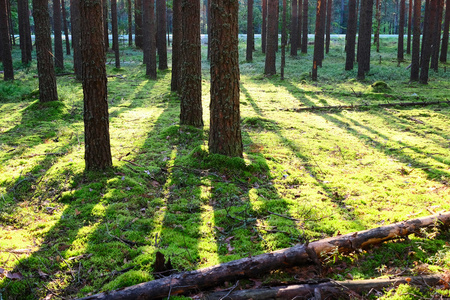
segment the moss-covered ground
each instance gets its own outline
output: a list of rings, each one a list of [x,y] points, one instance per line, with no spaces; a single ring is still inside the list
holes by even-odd
[[[372,52],[372,68],[365,81],[356,81],[356,70],[344,71],[345,56],[342,38],[334,38],[316,83],[309,80],[313,48],[295,58],[288,57],[285,78],[263,76],[264,59],[258,41],[253,63],[241,61],[241,120],[244,149],[244,159],[209,154],[207,144],[209,125],[209,65],[203,48],[203,95],[205,128],[201,129],[179,126],[179,98],[170,89],[170,71],[159,71],[157,81],[146,79],[141,52],[131,48],[121,49],[122,69],[113,69],[113,54],[108,53],[108,81],[111,142],[114,168],[100,173],[84,173],[83,98],[81,84],[71,75],[57,77],[60,101],[43,104],[38,101],[36,62],[24,67],[19,64],[19,50],[14,47],[16,74],[15,82],[0,82],[0,269],[0,299],[73,298],[127,286],[154,279],[153,266],[157,250],[170,259],[173,269],[179,271],[196,269],[331,236],[371,228],[450,209],[450,107],[445,105],[380,108],[370,105],[381,103],[448,100],[450,75],[442,64],[438,72],[430,71],[429,85],[409,83],[408,61],[397,64],[395,38],[382,39],[381,53]],[[447,272],[450,262],[448,232],[430,231],[347,255],[330,255],[320,275],[338,279],[364,279],[385,276]],[[419,291],[406,286],[384,295],[385,299],[409,299],[415,294],[430,298],[436,292],[446,295],[446,291],[433,289]],[[295,112],[296,107],[368,103],[367,109],[308,112]],[[262,275],[263,283],[290,282],[303,278],[299,269]],[[71,70],[71,57],[66,59],[66,70]],[[243,287],[252,287],[253,281],[242,281]],[[243,40],[240,55],[246,57]]]

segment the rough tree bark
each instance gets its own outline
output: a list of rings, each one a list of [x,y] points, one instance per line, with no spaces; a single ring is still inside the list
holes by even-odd
[[[345,70],[352,70],[354,66],[355,56],[355,45],[356,41],[357,21],[356,0],[349,0],[348,7],[349,11],[347,27],[348,25],[346,36],[346,57]]]
[[[262,19],[261,38],[261,47],[262,53],[265,53],[266,51],[267,30],[267,11],[268,1],[271,1],[269,0],[262,0]]]
[[[389,240],[407,236],[416,232],[421,228],[444,226],[450,225],[450,213],[439,214],[406,221],[363,231],[338,236],[312,242],[307,245],[300,245],[252,257],[248,257],[222,264],[193,271],[185,272],[110,292],[85,297],[79,300],[95,300],[106,299],[110,300],[121,299],[151,299],[168,296],[169,292],[173,295],[185,293],[193,289],[200,289],[218,285],[225,281],[234,281],[240,278],[250,278],[272,271],[309,263],[336,251],[340,253],[350,252]]]
[[[17,0],[18,6],[19,29],[19,33],[21,53],[21,60],[23,64],[28,64],[31,60],[31,51],[32,53],[31,44],[30,24],[29,15],[29,8],[27,0]],[[30,42],[27,41],[30,40]]]
[[[201,72],[201,52],[200,29],[200,1],[182,0],[182,26],[183,30],[182,51],[182,73],[181,102],[180,125],[189,125],[201,128],[203,125],[202,113]]]
[[[84,106],[85,149],[85,168],[88,170],[103,170],[112,166],[112,161],[110,145],[107,93],[106,58],[103,32],[102,0],[80,0],[81,25],[81,42],[83,82]]]
[[[397,60],[399,61],[403,61],[404,59],[404,35],[405,15],[405,9],[406,11],[405,4],[405,0],[400,0],[400,13],[399,20],[398,39],[398,43]]]
[[[438,1],[440,0],[429,0],[428,11],[428,15],[426,12],[424,23],[424,33],[423,38],[422,53],[420,61],[420,67],[419,82],[422,84],[428,84],[428,75],[429,71],[431,54],[432,50],[432,45],[434,38],[434,31],[437,11]]]
[[[166,0],[156,0],[156,14],[157,12],[156,18],[157,22],[156,28],[157,32],[156,35],[157,39],[156,43],[158,54],[158,70],[165,70],[168,68],[167,57],[166,31],[167,20],[166,15]]]
[[[290,34],[290,40],[291,44],[290,53],[291,56],[297,56],[298,40],[298,19],[298,10],[297,6],[298,0],[291,0],[291,13]]]
[[[118,21],[117,4],[117,0],[111,0],[111,17],[112,33],[113,43],[112,47],[115,54],[115,66],[116,68],[120,68],[120,60],[118,32]]]
[[[156,56],[156,45],[155,36],[156,32],[155,23],[154,4],[154,0],[143,0],[143,9],[142,14],[143,22],[142,26],[143,42],[143,61],[146,66],[146,75],[151,79],[157,79]]]
[[[372,22],[373,0],[361,0],[361,9],[359,30],[358,41],[358,53],[357,51],[358,59],[358,74],[357,76],[359,80],[363,80],[365,77],[365,73],[370,70],[370,60],[371,40]]]
[[[437,15],[435,23],[434,33],[433,36],[431,60],[430,67],[432,69],[436,72],[438,71],[439,59],[439,53],[441,36],[442,22],[442,17],[444,2],[444,0],[438,0],[437,9]]]
[[[182,29],[182,15],[181,0],[173,0],[173,26],[172,49],[172,63],[171,86],[171,91],[175,91],[180,92],[181,84],[181,51]]]
[[[74,71],[77,79],[80,80],[82,79],[82,69],[81,46],[81,31],[80,8],[80,4],[78,0],[70,0],[71,27],[72,39],[73,56],[74,66]]]
[[[413,27],[412,50],[410,78],[411,81],[419,81],[420,61],[420,37],[421,31],[420,27],[421,5],[421,0],[414,0],[414,8]]]
[[[447,62],[447,55],[448,47],[449,35],[450,15],[450,0],[446,0],[446,7],[445,18],[443,28],[443,34],[441,50],[440,59],[441,62]]]
[[[135,0],[135,44],[137,48],[143,48],[143,39],[142,28],[143,24],[142,13],[142,0]]]
[[[233,157],[243,157],[243,148],[240,124],[239,79],[238,30],[238,1],[211,0],[211,7],[211,86],[210,119],[209,152],[214,153],[221,154]]]
[[[2,45],[1,49],[2,51],[0,54],[2,57],[3,66],[4,70],[4,81],[14,80],[13,64],[12,61],[11,46],[9,32],[8,16],[7,9],[6,0],[0,0],[0,42]]]
[[[253,29],[253,0],[248,0],[247,5],[247,34],[246,55],[246,61],[251,62],[253,59],[254,36]]]
[[[54,38],[54,55],[55,65],[57,69],[63,70],[64,68],[63,47],[62,45],[61,20],[61,7],[60,0],[53,0],[53,16]]]
[[[67,19],[67,14],[66,10],[65,1],[63,0],[61,0],[61,8],[63,24],[63,28],[65,37],[66,51],[66,55],[70,55],[71,53],[70,48],[70,44]]]
[[[267,26],[266,47],[265,66],[264,75],[272,75],[276,74],[276,52],[278,41],[278,34],[277,3],[278,0],[268,0],[267,13]]]
[[[324,2],[327,0],[317,0],[316,15],[315,29],[314,50],[313,59],[312,76],[312,80],[317,82],[318,76],[318,66],[321,66],[321,50],[323,53],[323,33],[322,20],[324,16],[324,9],[325,7]]]
[[[303,31],[302,35],[301,52],[303,53],[307,53],[308,39],[308,0],[303,0],[303,11],[302,15]]]
[[[37,65],[39,80],[39,85],[40,101],[43,102],[54,101],[58,100],[56,81],[55,71],[53,62],[50,26],[48,4],[48,0],[33,0],[33,14],[35,26],[35,35],[37,59]]]

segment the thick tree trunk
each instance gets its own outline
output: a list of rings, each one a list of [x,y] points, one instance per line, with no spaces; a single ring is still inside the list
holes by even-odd
[[[209,149],[210,153],[216,153],[234,157],[243,157],[243,146],[240,125],[239,78],[238,35],[238,1],[233,1],[211,0],[211,83],[210,122]]]
[[[262,19],[261,38],[261,47],[262,53],[265,53],[266,51],[267,31],[267,17],[268,1],[271,1],[269,0],[262,0]]]
[[[428,11],[428,15],[427,12],[424,22],[424,32],[427,32],[427,34],[424,33],[423,38],[422,54],[420,62],[420,69],[419,82],[422,84],[428,84],[428,75],[429,71],[431,54],[432,50],[432,45],[434,38],[435,32],[434,32],[437,14],[438,4],[438,0],[429,0]]]
[[[113,50],[115,54],[115,66],[116,68],[120,68],[120,57],[119,48],[118,29],[118,25],[117,4],[117,0],[111,0],[111,20],[112,30],[113,46]]]
[[[137,48],[143,48],[143,36],[142,29],[143,25],[142,10],[143,6],[142,5],[142,0],[135,0],[135,44]]]
[[[189,125],[201,128],[203,125],[202,113],[201,72],[201,52],[200,29],[200,1],[182,0],[182,26],[183,30],[182,51],[182,73],[181,102],[180,125]]]
[[[442,17],[444,2],[444,0],[438,0],[437,9],[437,14],[434,32],[433,37],[433,43],[432,48],[431,61],[430,68],[434,70],[436,72],[438,71],[439,59],[439,53],[441,36],[442,22]]]
[[[174,91],[180,92],[181,88],[181,61],[182,63],[181,57],[182,53],[181,52],[182,30],[182,15],[181,0],[173,0],[173,26],[172,49],[172,63],[171,86],[171,90]]]
[[[400,15],[399,20],[398,39],[398,43],[397,60],[399,61],[403,61],[404,59],[404,34],[405,14],[405,0],[400,0]]]
[[[365,73],[370,70],[370,60],[372,21],[373,0],[361,0],[361,7],[360,22],[358,40],[358,74],[357,76],[359,80],[363,80],[365,77]]]
[[[27,0],[18,0],[18,7],[19,29],[19,33],[21,53],[21,60],[23,64],[28,64],[31,60],[31,51],[32,53],[31,44],[30,24],[29,15],[29,8]]]
[[[0,42],[2,45],[1,49],[2,51],[0,54],[2,57],[3,66],[4,70],[4,80],[6,81],[10,80],[14,80],[14,76],[12,58],[9,31],[8,17],[6,0],[0,0]]]
[[[107,92],[106,59],[104,41],[102,0],[80,0],[81,25],[81,39],[83,83],[84,105],[85,150],[85,168],[88,170],[103,170],[112,166],[112,160],[110,146],[108,111]]]
[[[80,4],[78,0],[70,0],[71,27],[72,39],[73,56],[74,66],[74,71],[78,80],[82,80],[82,69],[81,46],[81,31],[80,8]]]
[[[103,24],[103,29],[104,43],[106,51],[109,49],[109,30],[108,26],[109,14],[108,0],[101,0],[104,2],[102,2]]]
[[[167,57],[166,31],[167,22],[166,13],[166,0],[156,0],[156,9],[157,15],[156,14],[157,23],[157,45],[156,43],[158,54],[158,70],[165,70],[168,68]]]
[[[65,1],[63,0],[61,0],[61,7],[63,24],[63,28],[65,37],[66,51],[66,55],[70,55],[71,53],[70,48],[70,44],[67,19],[67,14],[66,10]]]
[[[297,49],[300,50],[301,50],[302,44],[302,24],[303,26],[302,11],[303,7],[302,6],[303,2],[302,0],[298,0],[297,11]]]
[[[246,55],[246,61],[251,62],[253,59],[254,36],[253,29],[253,0],[248,0],[247,13],[247,34]]]
[[[39,80],[39,85],[40,101],[43,102],[54,101],[58,100],[56,81],[55,71],[53,62],[50,26],[48,4],[48,0],[33,0],[33,14],[35,26],[35,35],[37,59],[37,65]]]
[[[267,15],[267,31],[266,46],[265,67],[264,74],[268,75],[272,75],[276,74],[276,53],[278,41],[278,22],[277,15],[278,17],[277,8],[277,0],[268,0]]]
[[[447,55],[448,47],[449,35],[450,15],[450,0],[446,0],[446,7],[445,18],[443,28],[443,33],[442,44],[441,48],[440,61],[444,63],[447,62]]]
[[[321,66],[321,50],[323,53],[323,33],[322,20],[324,16],[324,9],[325,7],[324,2],[327,0],[317,0],[316,15],[315,29],[314,50],[313,59],[312,76],[312,80],[317,82],[318,76],[318,66]]]
[[[291,0],[291,13],[290,34],[290,40],[291,44],[290,53],[291,56],[297,56],[298,40],[298,19],[298,11],[297,6],[298,0]]]
[[[127,6],[128,24],[128,46],[131,47],[132,45],[133,39],[132,22],[132,4],[131,0],[127,0]]]
[[[412,50],[411,62],[411,66],[410,81],[419,81],[420,61],[420,36],[421,32],[420,28],[421,6],[421,0],[414,0],[414,8],[413,27]]]
[[[413,0],[409,0],[408,9],[408,15],[407,34],[407,47],[406,52],[407,54],[411,54],[411,44],[412,26],[412,14]]]
[[[64,68],[63,49],[62,43],[61,20],[61,5],[59,0],[53,0],[53,14],[54,36],[54,55],[56,69],[57,68],[61,70],[65,69]]]
[[[326,28],[326,41],[325,46],[327,55],[329,52],[330,43],[331,29],[332,10],[332,0],[328,0],[327,3],[327,9]]]
[[[365,248],[371,245],[378,244],[388,240],[397,239],[418,232],[422,228],[442,226],[448,226],[450,222],[450,212],[439,214],[406,221],[372,229],[329,238],[309,243],[308,245],[300,245],[256,256],[244,258],[226,263],[193,271],[185,272],[118,290],[86,297],[79,300],[95,300],[106,299],[110,300],[121,299],[153,299],[161,297],[165,297],[169,294],[174,295],[188,292],[193,289],[201,289],[218,285],[225,281],[234,281],[240,278],[251,278],[272,271],[314,262],[319,258],[326,257],[329,253],[337,251],[341,253],[350,252]]]
[[[357,21],[356,0],[349,0],[348,7],[349,10],[348,25],[346,36],[346,57],[345,70],[352,70],[354,66],[355,56],[356,30],[357,32]]]
[[[156,56],[156,42],[155,38],[156,30],[155,25],[154,0],[143,0],[143,10],[142,14],[143,22],[142,32],[143,36],[143,61],[146,66],[146,74],[149,78],[153,79],[157,79]]]
[[[302,18],[303,28],[301,50],[302,53],[307,53],[308,39],[308,0],[303,0],[303,9]]]

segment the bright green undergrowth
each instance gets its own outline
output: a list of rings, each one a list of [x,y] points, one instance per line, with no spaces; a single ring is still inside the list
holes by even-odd
[[[26,299],[43,298],[51,292],[64,297],[73,297],[128,286],[157,278],[152,269],[156,251],[162,252],[177,271],[191,270],[291,246],[298,243],[375,227],[449,209],[450,189],[449,105],[379,108],[371,105],[380,103],[446,100],[450,74],[441,69],[436,73],[431,71],[429,85],[409,83],[408,61],[397,66],[395,39],[382,40],[382,53],[373,53],[371,70],[364,82],[355,81],[356,71],[344,71],[343,39],[335,39],[319,73],[319,82],[310,81],[311,53],[287,58],[286,79],[263,76],[264,58],[260,51],[254,52],[254,62],[241,61],[241,120],[244,149],[244,158],[230,158],[209,153],[207,145],[209,125],[209,67],[204,49],[203,74],[204,129],[179,126],[179,101],[176,93],[170,92],[170,71],[158,71],[158,81],[149,80],[141,63],[142,52],[129,48],[123,49],[121,69],[108,65],[108,75],[121,75],[108,78],[111,145],[114,169],[98,173],[84,172],[83,109],[81,84],[70,75],[58,77],[59,102],[40,104],[37,79],[33,78],[35,63],[16,72],[17,81],[0,84],[0,267],[24,275],[22,280],[0,279],[0,292],[5,299]],[[401,241],[393,242],[351,255],[329,255],[326,260],[327,276],[337,279],[352,278],[360,279],[397,274],[414,275],[447,270],[450,263],[446,232],[428,231]],[[325,112],[294,112],[298,107],[366,104],[368,109]],[[404,287],[385,295],[385,299],[407,299],[420,291]],[[18,249],[32,249],[24,254],[7,252]],[[240,56],[245,57],[243,40]],[[108,53],[108,62],[113,62],[113,55]],[[283,278],[292,280],[292,275],[284,274]]]

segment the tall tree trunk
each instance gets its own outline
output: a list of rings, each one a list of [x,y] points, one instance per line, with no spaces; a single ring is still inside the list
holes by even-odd
[[[291,13],[290,34],[290,40],[291,44],[290,53],[291,56],[297,56],[298,40],[298,11],[297,6],[298,0],[291,0]]]
[[[108,0],[103,0],[102,4],[103,11],[102,9],[103,15],[103,29],[104,33],[103,33],[105,49],[108,50],[109,46],[109,32],[108,23],[109,15]]]
[[[441,48],[440,61],[444,63],[447,62],[447,54],[448,48],[449,34],[450,14],[450,0],[446,0],[446,8],[443,32],[442,44]]]
[[[172,55],[172,63],[171,86],[171,90],[174,91],[180,92],[181,84],[181,55],[182,55],[181,51],[182,29],[182,15],[181,0],[173,0],[173,20]]]
[[[167,20],[166,15],[166,0],[156,0],[156,7],[157,17],[156,15],[157,23],[157,48],[159,61],[158,68],[160,70],[165,70],[168,68],[167,59],[166,29]]]
[[[410,81],[419,81],[420,59],[420,36],[421,32],[420,28],[421,10],[421,0],[414,0],[414,9],[413,26],[412,49],[411,66]]]
[[[320,2],[322,6],[320,12],[320,27],[319,43],[321,46],[319,49],[319,55],[318,66],[322,68],[322,63],[324,58],[325,44],[325,29],[326,21],[327,15],[326,17],[327,11],[327,0],[324,0]]]
[[[302,0],[298,0],[297,11],[297,49],[300,50],[301,50],[302,44],[302,28],[303,22],[302,15],[303,15],[302,11],[303,7],[302,6],[303,2]]]
[[[202,113],[201,72],[201,52],[200,29],[200,1],[182,0],[182,26],[183,30],[182,51],[182,76],[180,125],[189,125],[201,128],[203,125]],[[211,4],[211,11],[214,9]]]
[[[142,28],[143,24],[142,11],[143,6],[142,5],[142,0],[135,0],[135,44],[137,48],[143,48],[143,37]]]
[[[308,39],[308,0],[303,0],[303,11],[302,15],[303,31],[302,37],[301,52],[303,53],[307,53]]]
[[[54,36],[54,55],[56,69],[57,68],[61,70],[65,69],[64,68],[63,49],[62,43],[61,22],[61,5],[60,0],[53,0],[53,14]]]
[[[88,170],[103,170],[112,166],[112,160],[110,146],[107,92],[107,81],[105,64],[106,60],[103,31],[102,0],[80,0],[81,20],[81,31],[83,78],[84,110],[85,148],[85,168]]]
[[[70,55],[71,54],[70,49],[70,43],[69,36],[67,19],[67,15],[65,3],[65,0],[61,0],[62,17],[63,21],[63,26],[65,38],[66,50],[66,55]]]
[[[287,35],[286,28],[286,14],[287,16],[286,7],[286,0],[283,0],[282,22],[282,26],[281,45],[281,62],[280,79],[284,81],[284,79],[285,59],[286,55]]]
[[[329,51],[330,44],[331,28],[332,10],[332,0],[328,0],[327,3],[327,9],[326,28],[326,52],[328,55]]]
[[[262,19],[261,38],[261,47],[262,53],[266,53],[266,49],[267,33],[267,11],[268,1],[271,1],[269,0],[262,0]]]
[[[432,69],[436,72],[438,71],[439,57],[440,42],[442,25],[442,17],[444,1],[442,0],[438,0],[437,15],[434,32],[433,36],[433,40],[431,62],[431,69]]]
[[[207,11],[206,9],[207,17],[207,33],[208,37],[207,46],[207,59],[209,62],[210,58],[210,46],[211,42],[210,35],[211,37],[210,25],[211,23],[210,18],[211,4],[211,0],[206,0],[207,2]]]
[[[21,60],[23,64],[28,64],[31,60],[31,43],[27,42],[29,38],[31,41],[31,35],[29,30],[30,26],[28,3],[28,0],[18,0],[18,7],[19,29],[20,46],[21,52]]]
[[[156,60],[156,42],[155,37],[156,31],[154,7],[154,0],[143,0],[143,12],[142,16],[143,20],[143,24],[142,30],[143,38],[144,64],[146,64],[146,74],[149,78],[153,79],[157,79]]]
[[[74,67],[74,71],[78,80],[82,80],[82,69],[81,46],[81,21],[80,8],[80,4],[78,0],[70,0],[71,27],[72,39],[73,57]]]
[[[408,9],[408,16],[407,35],[407,47],[406,52],[407,54],[411,54],[411,43],[412,25],[412,12],[413,0],[409,0]]]
[[[376,24],[374,38],[375,41],[374,42],[376,46],[376,52],[379,53],[380,49],[380,35],[381,17],[381,2],[380,0],[376,0]]]
[[[113,50],[115,54],[115,66],[116,68],[120,68],[120,61],[119,48],[118,29],[118,25],[117,4],[117,0],[111,0],[111,22],[112,28],[113,46]]]
[[[404,35],[405,15],[405,9],[406,11],[405,4],[405,0],[400,0],[400,13],[399,20],[398,39],[398,43],[397,60],[399,61],[403,61],[404,59]]]
[[[249,62],[253,60],[253,47],[254,43],[253,22],[253,0],[248,0],[247,11],[247,34],[246,55],[246,61],[248,61]]]
[[[131,47],[132,45],[133,39],[132,22],[132,4],[131,0],[127,0],[127,5],[128,23],[128,46]]]
[[[11,1],[6,0],[6,4],[7,8],[6,8],[8,20],[9,33],[10,37],[10,43],[15,46],[16,45],[15,40],[14,27],[12,15],[11,10]]]
[[[348,7],[349,11],[347,27],[346,40],[346,57],[345,70],[352,70],[354,65],[355,57],[355,45],[356,41],[357,21],[356,0],[349,0]]]
[[[420,69],[419,82],[422,84],[428,84],[428,76],[432,49],[432,45],[434,38],[434,31],[437,14],[438,4],[439,0],[429,0],[428,10],[429,10],[424,21],[424,32],[427,32],[428,34],[424,34],[423,39],[423,46],[421,59],[420,64]]]
[[[371,40],[372,20],[372,16],[373,0],[361,0],[361,9],[359,30],[358,41],[358,74],[357,76],[359,80],[363,80],[365,77],[365,73],[370,70],[370,60]]]
[[[3,66],[4,70],[4,80],[6,81],[10,80],[14,80],[13,64],[12,61],[11,46],[9,32],[8,16],[6,0],[0,0],[0,42],[2,45],[1,49],[2,51],[0,54],[2,57]]]
[[[312,79],[313,81],[317,81],[318,77],[318,68],[321,64],[321,51],[323,54],[323,35],[324,31],[322,26],[323,24],[322,20],[324,17],[324,9],[325,7],[324,2],[327,0],[317,0],[316,15],[315,29],[314,50],[313,58]]]
[[[52,49],[50,25],[48,4],[48,0],[33,0],[33,14],[35,26],[35,35],[37,59],[37,66],[39,81],[39,86],[40,102],[46,102],[58,100],[56,80],[55,71],[53,62]]]
[[[422,60],[425,43],[424,44],[425,36],[427,36],[431,33],[428,32],[429,29],[426,23],[429,18],[430,8],[430,0],[425,0],[424,19],[423,17],[422,28],[422,41],[421,48],[420,61]]]
[[[210,122],[209,149],[210,153],[214,153],[221,154],[233,157],[243,157],[243,146],[240,125],[239,76],[238,37],[238,1],[211,0],[211,84],[210,93],[211,97],[210,108]]]
[[[277,9],[277,0],[268,0],[267,25],[266,52],[265,61],[265,69],[264,74],[268,75],[272,75],[276,74],[276,52],[278,41],[278,23],[277,14],[278,16]]]

